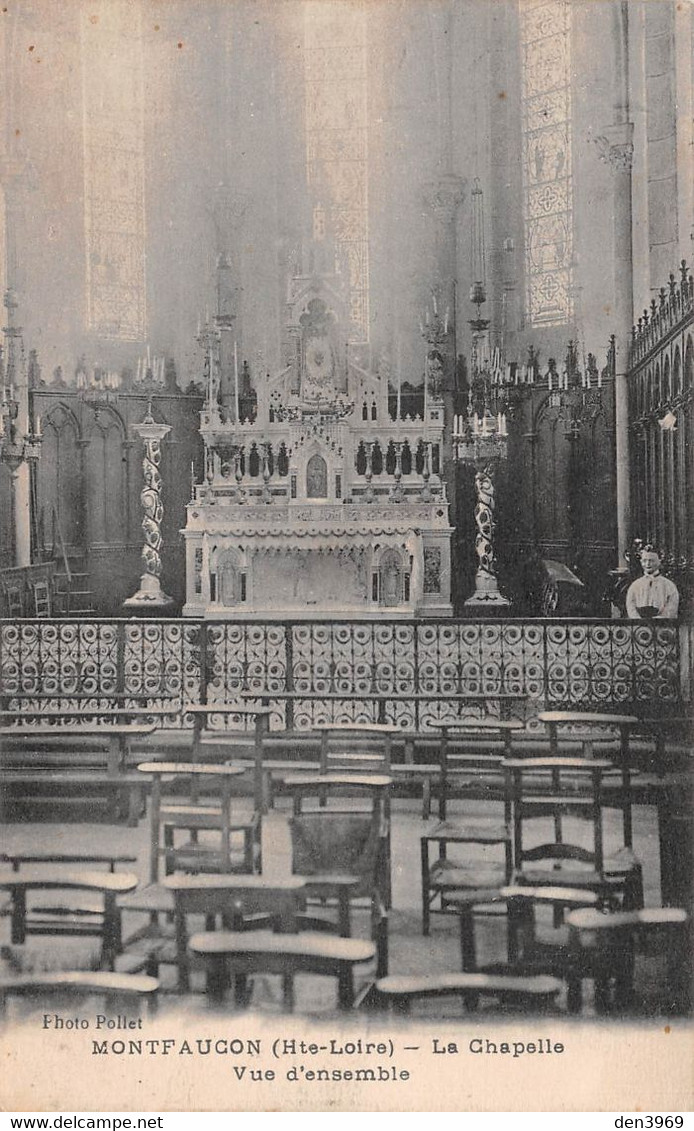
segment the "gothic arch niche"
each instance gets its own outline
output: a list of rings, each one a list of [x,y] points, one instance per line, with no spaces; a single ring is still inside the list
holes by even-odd
[[[310,499],[326,499],[328,495],[328,469],[326,461],[318,452],[309,458],[306,467],[306,497]]]
[[[379,583],[379,604],[386,607],[395,607],[401,605],[405,602],[405,573],[402,554],[399,550],[391,548],[384,551],[380,558],[378,571]]]
[[[238,551],[229,547],[218,552],[213,552],[211,563],[211,571],[216,577],[215,592],[216,602],[225,607],[234,607],[242,604],[246,598],[245,588],[246,578],[242,565],[241,556]]]
[[[59,404],[44,417],[41,458],[38,462],[38,484],[39,518],[43,528],[43,538],[52,544],[53,532],[53,514],[57,515],[61,535],[66,546],[81,547],[85,538],[83,519],[83,486],[81,468],[81,456],[79,446],[79,426],[76,418],[67,406]]]
[[[121,544],[126,540],[125,473],[123,442],[125,438],[125,427],[121,417],[114,409],[100,409],[93,420],[85,453],[85,479],[88,504],[88,526],[91,541],[113,544]]]

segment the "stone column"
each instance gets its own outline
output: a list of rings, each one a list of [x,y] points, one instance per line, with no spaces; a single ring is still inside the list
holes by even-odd
[[[601,159],[608,163],[613,173],[613,239],[615,330],[615,428],[618,566],[623,568],[630,541],[630,487],[627,377],[633,313],[632,246],[632,187],[633,125],[629,122],[615,124],[605,129],[599,141]]]
[[[144,442],[143,471],[144,485],[140,496],[144,514],[142,525],[145,540],[142,552],[143,571],[138,591],[124,603],[124,610],[141,612],[165,612],[174,602],[162,591],[160,580],[162,565],[160,553],[162,544],[161,525],[163,514],[161,495],[162,480],[159,471],[161,455],[161,441],[171,430],[171,426],[157,423],[153,419],[150,401],[143,422],[132,427]]]
[[[601,131],[601,136],[596,139],[601,159],[609,165],[613,173],[613,283],[615,326],[615,426],[618,568],[624,568],[631,537],[630,524],[630,486],[627,377],[633,317],[633,250],[632,195],[633,125],[631,119],[629,101],[629,5],[623,0],[613,10],[614,74],[614,121]]]

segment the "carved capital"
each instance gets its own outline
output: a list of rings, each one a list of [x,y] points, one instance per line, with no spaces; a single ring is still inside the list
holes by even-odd
[[[426,206],[430,209],[436,220],[442,223],[449,223],[453,221],[456,210],[464,200],[464,181],[459,177],[453,174],[445,174],[438,180],[425,185],[423,192],[423,196]]]
[[[629,122],[606,127],[601,134],[593,139],[597,147],[600,160],[608,164],[617,171],[628,171],[632,168],[633,154],[633,123]]]

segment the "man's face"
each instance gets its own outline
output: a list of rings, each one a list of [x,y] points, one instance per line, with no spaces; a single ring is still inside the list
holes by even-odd
[[[644,552],[641,557],[641,563],[644,575],[653,575],[658,573],[660,565],[660,561],[659,557],[656,553]]]

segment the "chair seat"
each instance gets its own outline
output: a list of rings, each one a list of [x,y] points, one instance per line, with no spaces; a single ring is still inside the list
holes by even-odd
[[[438,824],[421,838],[430,841],[441,841],[465,843],[497,844],[506,841],[509,836],[509,830],[505,823],[497,823],[481,820],[479,825],[472,823],[451,821],[447,820]]]
[[[73,992],[147,995],[156,993],[158,986],[157,980],[146,976],[137,976],[121,972],[93,971],[48,971],[0,978],[0,993],[60,992],[67,993]]]
[[[452,993],[485,993],[502,995],[506,998],[524,1001],[541,998],[554,998],[562,990],[562,982],[557,978],[544,975],[513,975],[478,973],[450,973],[437,975],[415,976],[387,976],[376,983],[377,992],[389,997],[414,997],[442,996]]]
[[[178,828],[197,829],[220,829],[223,820],[221,808],[212,806],[182,806],[163,806],[160,813],[160,820],[162,825]],[[231,831],[242,831],[252,827],[257,823],[257,818],[249,811],[248,813],[235,813],[230,816],[229,826]]]
[[[325,894],[329,895],[339,889],[344,890],[360,889],[365,883],[364,878],[344,873],[332,873],[326,872],[302,877],[305,881],[307,893],[313,895],[319,894],[321,889],[325,889]]]
[[[177,871],[197,873],[249,873],[250,869],[244,853],[238,852],[232,853],[223,867],[220,857],[220,853],[212,848],[198,845],[188,845],[179,849],[160,849],[161,855],[166,856],[173,860]]]
[[[429,880],[430,889],[442,890],[460,888],[497,888],[503,886],[506,882],[506,871],[501,865],[497,867],[493,866],[465,867],[448,860],[442,860],[436,862],[431,868]]]
[[[582,871],[559,868],[557,869],[527,869],[513,875],[510,885],[529,886],[539,886],[548,885],[560,887],[570,887],[585,888],[604,887],[610,883],[606,876],[594,871],[588,870]]]
[[[461,911],[476,905],[481,906],[489,904],[505,903],[505,895],[499,886],[464,889],[458,889],[446,897],[446,908],[454,910],[458,907]]]
[[[172,892],[159,884],[149,884],[138,889],[130,894],[120,897],[118,904],[121,909],[126,910],[166,914],[174,912],[174,898]]]
[[[262,956],[270,959],[323,959],[326,963],[335,962],[355,964],[371,961],[376,955],[376,946],[368,940],[327,936],[319,932],[302,932],[295,934],[279,934],[271,931],[239,932],[216,931],[197,934],[190,939],[189,948],[193,953],[205,955],[227,955],[231,958],[256,957]]]
[[[608,857],[604,860],[604,870],[607,875],[611,876],[619,874],[625,874],[636,869],[640,869],[642,865],[631,849],[625,846],[616,852]]]

